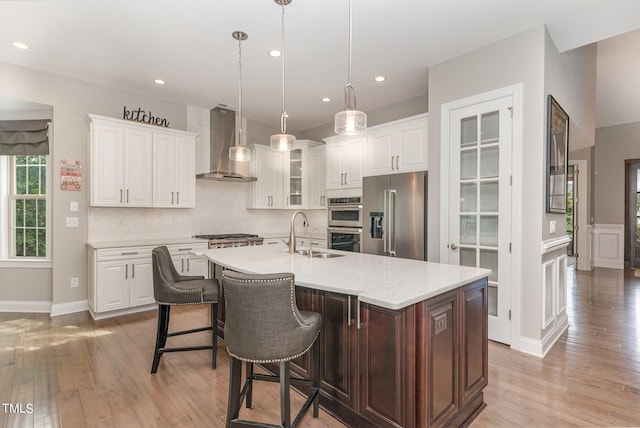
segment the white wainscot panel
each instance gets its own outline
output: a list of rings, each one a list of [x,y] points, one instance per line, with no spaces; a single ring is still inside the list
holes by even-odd
[[[610,224],[599,224],[594,227],[593,255],[595,267],[601,267],[619,269],[624,269],[624,225]]]

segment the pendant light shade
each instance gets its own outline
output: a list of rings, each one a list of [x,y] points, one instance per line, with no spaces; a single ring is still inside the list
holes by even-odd
[[[241,31],[236,31],[232,33],[234,39],[238,40],[238,53],[239,75],[239,91],[238,110],[236,120],[236,126],[235,145],[229,148],[229,159],[233,161],[242,162],[251,161],[251,151],[243,145],[244,139],[242,113],[242,57],[241,42],[247,39],[248,35]]]
[[[286,121],[288,116],[285,107],[285,10],[285,6],[291,3],[291,0],[274,0],[276,4],[280,5],[282,8],[281,23],[281,45],[282,77],[282,106],[280,134],[272,135],[270,139],[270,145],[272,149],[280,151],[288,151],[292,150],[296,139],[294,135],[287,134]]]
[[[366,133],[367,119],[366,113],[356,110],[356,103],[355,90],[352,83],[352,0],[349,0],[349,45],[348,68],[348,81],[345,87],[345,109],[335,115],[335,125],[334,129],[337,134],[344,135],[356,135]]]

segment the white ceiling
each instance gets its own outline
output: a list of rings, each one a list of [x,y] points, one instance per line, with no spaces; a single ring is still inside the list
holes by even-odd
[[[237,106],[238,88],[237,43],[230,35],[235,29],[248,32],[249,39],[243,43],[243,114],[253,120],[278,126],[281,109],[281,61],[269,57],[266,52],[280,45],[280,7],[272,0],[41,0],[37,1],[0,1],[0,61],[24,66],[95,83],[207,108],[223,103]],[[564,51],[640,28],[640,0],[353,0],[353,83],[357,92],[358,108],[365,111],[427,93],[427,71],[430,66],[545,23],[558,49]],[[286,9],[287,108],[290,130],[302,130],[330,122],[343,105],[343,88],[346,82],[348,43],[348,0],[294,0]],[[620,119],[616,102],[606,101],[613,89],[598,92],[598,122],[610,124]],[[10,44],[17,40],[29,43],[31,50],[18,50]],[[384,74],[388,80],[381,84],[372,81],[376,74]],[[155,77],[168,81],[163,87],[153,84]],[[321,97],[331,97],[331,103],[321,103]],[[637,48],[633,59],[638,62]],[[628,43],[637,45],[637,38]]]

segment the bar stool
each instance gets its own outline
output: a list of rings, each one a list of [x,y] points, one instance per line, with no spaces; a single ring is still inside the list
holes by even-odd
[[[321,325],[321,315],[314,312],[299,311],[296,304],[294,274],[288,273],[249,275],[225,270],[222,276],[222,285],[225,291],[226,318],[224,331],[227,349],[231,358],[227,420],[226,427],[274,427],[274,425],[238,419],[240,407],[246,398],[246,408],[251,408],[253,380],[264,380],[280,383],[281,427],[288,428],[297,426],[313,402],[313,417],[317,419],[319,408],[319,336]],[[289,371],[290,361],[305,353],[312,348],[312,380],[292,378]],[[311,387],[311,392],[292,423],[290,415],[290,384]],[[279,376],[257,374],[253,372],[253,363],[275,363],[279,363]],[[240,391],[242,364],[243,360],[247,366],[247,377]]]
[[[168,249],[165,245],[152,249],[152,262],[154,293],[155,300],[158,304],[158,325],[154,357],[151,370],[152,374],[156,373],[162,354],[168,352],[175,352],[199,350],[212,350],[212,368],[216,369],[217,343],[217,324],[218,302],[220,295],[220,288],[217,279],[206,279],[202,276],[190,276],[180,275],[175,268]],[[207,326],[186,330],[168,333],[170,313],[171,306],[178,305],[193,305],[196,304],[211,304],[211,324]],[[168,337],[193,333],[203,331],[212,331],[212,345],[166,348],[166,342]]]

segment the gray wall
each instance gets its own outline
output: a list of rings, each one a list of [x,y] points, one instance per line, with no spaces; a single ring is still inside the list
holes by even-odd
[[[640,159],[640,122],[632,123],[608,127],[598,128],[596,133],[594,180],[595,197],[594,224],[624,224],[624,211],[625,159]]]
[[[429,70],[429,219],[429,260],[440,261],[440,213],[441,171],[440,159],[441,105],[446,103],[519,83],[523,84],[522,165],[513,165],[514,170],[519,170],[522,178],[522,187],[513,191],[522,194],[521,216],[521,278],[513,278],[514,283],[520,284],[521,295],[520,336],[539,341],[544,333],[540,330],[541,286],[541,241],[548,236],[548,219],[545,214],[544,191],[546,104],[546,97],[550,90],[565,101],[575,125],[578,144],[587,147],[593,139],[589,137],[595,98],[591,95],[595,88],[594,73],[590,73],[595,67],[595,51],[591,48],[574,52],[559,54],[551,42],[544,25],[530,30],[435,66]]]

